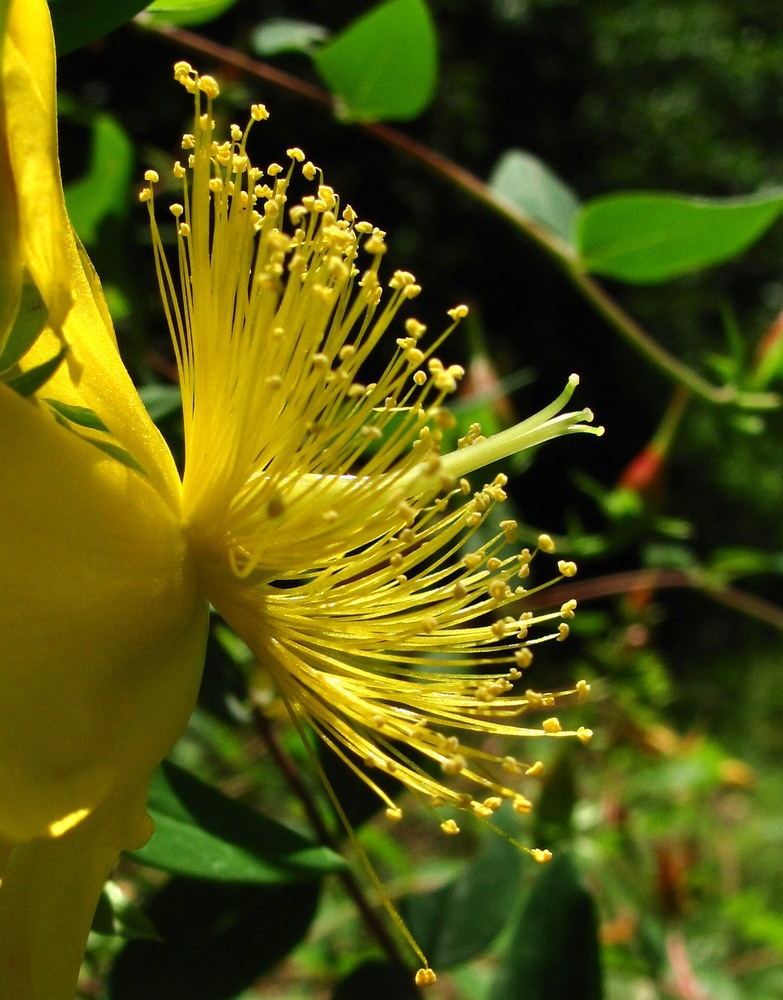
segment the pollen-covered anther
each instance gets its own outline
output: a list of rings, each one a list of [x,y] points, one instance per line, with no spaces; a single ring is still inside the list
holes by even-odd
[[[410,316],[405,321],[405,332],[415,340],[420,340],[427,331],[427,327],[422,323]]]
[[[493,814],[493,810],[482,803],[476,802],[472,802],[471,805],[472,812],[480,819],[487,819]]]
[[[414,382],[417,386],[422,387],[426,384],[427,380],[427,376],[425,372],[421,370],[419,370],[414,373],[412,377]]]
[[[584,744],[589,743],[593,737],[593,731],[586,727],[580,726],[576,731],[576,735],[579,740]]]
[[[530,850],[530,855],[537,863],[544,864],[550,862],[553,856],[550,850],[535,848]]]
[[[492,796],[487,798],[482,802],[485,807],[493,812],[497,811],[502,805],[502,798],[498,796]]]
[[[466,761],[463,755],[456,753],[446,758],[441,763],[441,769],[445,775],[452,777],[459,775],[466,766]]]
[[[511,596],[511,589],[505,581],[496,577],[490,583],[487,589],[490,596],[493,600],[500,602]],[[495,622],[492,626],[493,633],[499,638],[506,634],[506,624],[503,622]]]
[[[434,971],[428,967],[417,970],[415,977],[415,985],[418,987],[425,987],[433,984],[437,981],[437,977]]]
[[[250,115],[253,121],[259,122],[268,118],[269,117],[269,113],[264,104],[255,103],[250,106]]]
[[[388,819],[393,821],[397,821],[401,820],[403,816],[403,812],[401,808],[394,806],[393,807],[389,807],[385,810],[385,814]]]
[[[373,256],[381,256],[386,253],[388,248],[382,238],[375,234],[365,241],[364,246],[364,250]]]
[[[570,633],[570,626],[565,622],[563,622],[558,625],[558,631],[557,640],[558,642],[565,641],[568,637]]]
[[[182,205],[178,203],[174,203],[169,206],[170,212],[175,219],[179,219],[183,213],[184,209]]]
[[[525,647],[514,650],[514,659],[517,667],[523,670],[529,668],[533,661],[533,654],[530,649]]]
[[[447,313],[449,317],[456,321],[463,319],[468,315],[469,310],[467,305],[462,304],[448,310]]]
[[[562,726],[559,720],[555,717],[551,717],[544,720],[541,725],[544,732],[551,735],[562,732]]]
[[[563,618],[573,619],[575,616],[575,612],[577,605],[577,601],[574,599],[570,599],[561,605],[560,613]]]
[[[565,577],[573,577],[577,572],[577,566],[574,561],[560,560],[558,563],[558,569],[561,575]]]
[[[514,798],[513,807],[514,811],[521,815],[529,814],[533,808],[533,804],[528,798],[523,795],[518,795]]]
[[[462,562],[467,569],[473,571],[483,564],[484,556],[481,552],[476,552],[474,553],[470,553],[464,556]]]
[[[440,828],[443,833],[451,836],[459,834],[460,829],[454,819],[449,819],[441,823]]]
[[[554,541],[550,535],[544,533],[539,535],[537,543],[539,549],[545,553],[552,554],[556,551],[556,546]]]
[[[220,92],[218,84],[214,77],[207,75],[198,77],[198,87],[209,99],[214,100],[218,96]]]
[[[518,524],[516,520],[508,519],[500,522],[500,527],[503,532],[507,543],[512,544],[516,540],[518,529]]]
[[[431,617],[427,617],[421,620],[421,630],[426,635],[432,635],[437,629],[437,622],[435,618]]]
[[[580,679],[575,686],[579,700],[586,700],[590,693],[590,685],[586,680]]]

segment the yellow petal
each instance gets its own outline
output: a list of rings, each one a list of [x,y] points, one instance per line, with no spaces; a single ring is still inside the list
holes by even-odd
[[[0,1000],[71,1000],[97,900],[121,846],[130,840],[143,810],[144,787],[124,790],[86,820],[60,838],[34,841],[17,846],[0,842]],[[138,846],[142,836],[127,846]]]
[[[0,837],[15,842],[59,832],[79,810],[92,811],[119,787],[145,779],[179,736],[192,708],[199,684],[207,622],[207,605],[197,594],[195,577],[177,519],[149,481],[70,433],[32,404],[0,384],[0,728]]]
[[[7,31],[3,44],[0,104],[5,120],[0,149],[0,177],[4,202],[11,191],[19,217],[21,263],[32,278],[49,310],[48,331],[25,357],[24,368],[55,356],[62,340],[69,346],[68,361],[45,386],[44,395],[95,410],[119,444],[133,455],[174,510],[178,507],[180,487],[175,465],[164,442],[145,411],[120,358],[100,284],[88,259],[75,240],[66,211],[57,155],[55,69],[55,51],[46,0],[11,0]],[[0,281],[0,286],[22,280],[9,263]],[[3,176],[3,146],[7,149],[11,177]],[[0,216],[0,225],[14,221]]]

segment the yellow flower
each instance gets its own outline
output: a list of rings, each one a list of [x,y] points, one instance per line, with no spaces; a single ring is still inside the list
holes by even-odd
[[[559,399],[527,421],[486,440],[475,425],[452,453],[442,443],[454,422],[443,404],[464,373],[435,354],[447,333],[467,312],[456,306],[446,332],[429,341],[423,324],[409,316],[396,334],[390,332],[396,312],[420,292],[412,274],[397,270],[385,287],[379,274],[386,234],[355,216],[298,148],[287,151],[288,166],[253,167],[245,147],[250,129],[267,111],[254,104],[248,126],[219,141],[212,115],[217,82],[178,62],[174,75],[194,98],[194,128],[172,173],[183,194],[171,207],[177,232],[178,267],[171,271],[154,214],[156,173],[149,170],[141,199],[149,204],[157,268],[182,384],[186,450],[183,479],[122,366],[100,287],[67,219],[57,165],[53,45],[44,0],[11,0],[3,48],[0,133],[2,337],[13,346],[29,305],[40,304],[46,323],[32,346],[0,374],[0,585],[0,876],[0,1000],[69,1000],[99,889],[120,849],[139,847],[151,832],[144,801],[150,774],[183,729],[199,686],[209,602],[251,647],[295,721],[306,721],[380,795],[392,820],[402,812],[372,778],[373,771],[391,773],[425,802],[488,818],[507,800],[522,814],[531,807],[514,778],[540,772],[539,762],[497,756],[469,740],[470,733],[589,738],[589,730],[565,731],[554,716],[526,729],[514,717],[587,691],[583,681],[566,693],[517,691],[535,643],[566,637],[575,602],[541,614],[524,610],[525,582],[537,553],[555,551],[548,535],[529,548],[512,549],[518,526],[494,518],[507,481],[501,474],[475,492],[465,476],[499,459],[562,434],[590,430],[590,411],[562,412],[578,381],[573,375]],[[574,574],[574,563],[560,561],[556,579]],[[313,187],[289,204],[289,186]],[[458,833],[454,818],[445,817],[443,833]],[[375,363],[391,336],[391,357]]]

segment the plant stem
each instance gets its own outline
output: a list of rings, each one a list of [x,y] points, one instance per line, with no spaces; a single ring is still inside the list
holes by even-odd
[[[557,584],[557,600],[567,600],[573,598],[581,602],[637,591],[686,588],[695,590],[721,604],[783,632],[783,608],[765,599],[730,586],[714,586],[699,573],[673,569],[644,569],[611,574],[585,581]],[[534,608],[537,602],[534,595],[524,601],[527,607]],[[541,597],[541,604],[551,604],[551,598]]]
[[[708,403],[751,410],[775,409],[781,405],[780,395],[770,392],[745,391],[734,385],[715,386],[666,350],[655,340],[583,269],[575,249],[524,212],[497,194],[480,178],[451,160],[396,129],[384,124],[358,122],[356,127],[407,155],[507,221],[531,240],[553,260],[594,309],[632,347],[662,373]],[[146,25],[142,25],[170,43],[199,52],[315,103],[333,108],[332,97],[326,90],[183,28],[160,25]]]
[[[274,728],[261,710],[254,704],[253,719],[255,727],[267,745],[271,754],[292,791],[301,802],[320,843],[337,853],[341,853],[340,846],[327,827],[310,791],[293,762],[278,741]],[[356,906],[365,924],[391,962],[402,967],[408,966],[393,938],[368,901],[360,884],[351,871],[347,870],[338,874],[344,887]]]

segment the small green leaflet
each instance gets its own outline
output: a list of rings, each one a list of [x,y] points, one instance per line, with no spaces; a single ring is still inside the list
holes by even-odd
[[[340,856],[281,824],[228,797],[170,762],[164,762],[153,776],[147,805],[157,828],[147,846],[130,855],[140,863],[180,875],[216,881],[262,885],[291,883],[317,879],[344,868],[346,864]]]
[[[0,376],[15,366],[31,347],[45,326],[48,315],[47,307],[36,285],[29,281],[22,284],[21,299],[14,324],[0,356]]]
[[[433,96],[437,74],[437,41],[431,16],[423,0],[388,0],[355,21],[315,54],[314,61],[319,74],[336,99],[338,114],[345,121],[369,121],[410,119],[421,113],[429,104]]]
[[[575,194],[545,163],[526,151],[515,149],[505,150],[495,165],[487,182],[493,192],[544,226],[571,246],[573,242],[575,221],[579,210],[579,203]]]
[[[708,199],[658,193],[611,194],[591,200],[581,210],[576,223],[576,245],[585,271],[637,284],[656,283],[726,261],[738,255],[759,238],[783,212],[783,192],[778,189],[750,196],[721,199]]]

